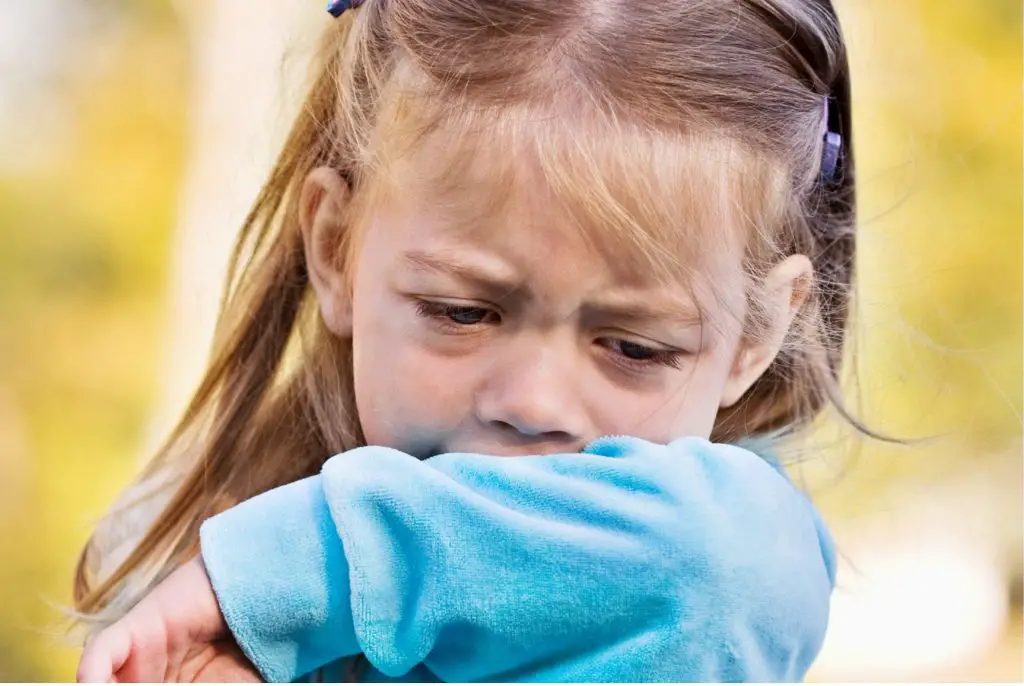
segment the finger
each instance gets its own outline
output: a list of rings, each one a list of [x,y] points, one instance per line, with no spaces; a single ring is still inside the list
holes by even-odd
[[[152,623],[147,622],[143,625],[137,624],[132,629],[132,648],[128,657],[114,672],[115,679],[124,682],[164,682],[167,672],[168,662],[168,650],[166,633],[162,624],[158,622]]]
[[[229,670],[224,676],[223,681],[228,681],[232,683],[263,683],[261,676],[254,668],[248,668],[240,665],[236,665]]]
[[[210,646],[216,653],[190,680],[195,682],[262,683],[261,675],[235,644],[226,642],[217,642]]]
[[[244,653],[236,642],[232,640],[228,642],[229,646],[227,650],[232,667],[225,676],[235,683],[263,683],[262,677],[253,664]]]
[[[76,675],[76,681],[83,683],[107,683],[111,681],[115,672],[127,661],[131,650],[131,636],[122,625],[116,624],[88,641],[81,657]]]
[[[174,637],[168,637],[167,654],[167,667],[168,675],[175,675],[180,674],[185,664],[191,649],[194,647],[190,640],[175,639]],[[173,678],[172,681],[179,681],[179,678]]]
[[[79,662],[76,674],[76,683],[107,683],[111,681],[113,670],[110,661],[109,655],[95,648],[85,650]]]

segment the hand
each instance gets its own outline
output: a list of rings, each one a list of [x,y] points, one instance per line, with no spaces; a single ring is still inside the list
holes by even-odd
[[[197,558],[172,573],[120,620],[97,635],[87,644],[78,667],[77,682],[259,682],[261,677],[233,640],[218,606],[211,584],[201,560]]]

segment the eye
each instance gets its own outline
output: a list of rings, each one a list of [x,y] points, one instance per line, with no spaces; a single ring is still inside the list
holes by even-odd
[[[460,307],[449,308],[444,314],[452,321],[462,325],[469,325],[481,323],[488,316],[488,311],[482,308]]]
[[[500,322],[499,314],[488,308],[469,305],[458,305],[442,302],[419,300],[416,304],[417,311],[421,316],[432,319],[439,320],[444,324],[449,326],[466,327],[482,324],[491,324]]]
[[[679,351],[662,349],[623,339],[603,338],[598,340],[598,344],[612,353],[619,363],[632,369],[647,369],[654,365],[679,369],[684,352]]]
[[[654,358],[658,351],[652,348],[641,345],[634,342],[622,340],[617,342],[619,352],[624,356],[630,359],[637,360],[644,360]]]

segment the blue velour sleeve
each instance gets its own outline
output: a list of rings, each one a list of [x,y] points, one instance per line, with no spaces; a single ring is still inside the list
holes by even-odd
[[[287,682],[335,660],[361,653],[384,675],[402,676],[421,663],[442,681],[689,681],[792,681],[801,680],[823,643],[835,573],[834,545],[813,506],[781,473],[751,451],[698,439],[681,439],[666,446],[622,436],[597,440],[582,453],[512,458],[450,453],[422,461],[386,447],[358,448],[329,459],[321,474],[262,494],[205,522],[201,530],[202,554],[226,621],[242,648],[268,681]]]

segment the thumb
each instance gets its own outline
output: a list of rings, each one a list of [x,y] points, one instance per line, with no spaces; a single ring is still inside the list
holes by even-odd
[[[103,631],[95,637],[87,642],[78,666],[76,677],[76,681],[80,683],[108,683],[113,681],[113,674],[121,668],[130,656],[132,643],[130,634],[119,623]]]

